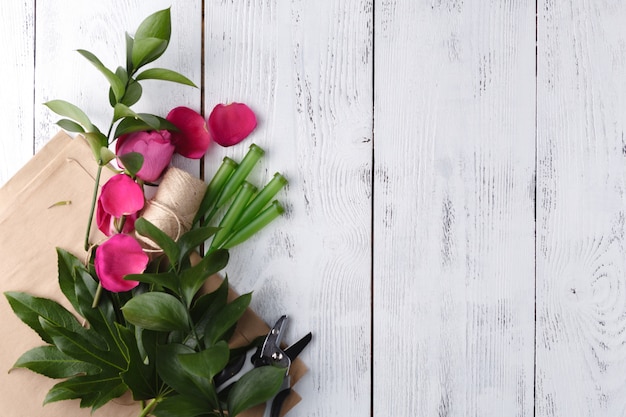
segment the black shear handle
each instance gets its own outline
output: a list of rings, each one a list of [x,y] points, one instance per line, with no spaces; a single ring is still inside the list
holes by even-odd
[[[291,388],[286,388],[278,393],[275,397],[266,404],[266,411],[264,417],[280,417],[280,415],[284,402],[291,392]]]

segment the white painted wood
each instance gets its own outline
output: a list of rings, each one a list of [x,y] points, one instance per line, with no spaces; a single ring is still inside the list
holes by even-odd
[[[538,20],[538,135],[537,275],[537,417],[622,416],[626,413],[626,353],[625,321],[626,251],[624,241],[624,215],[626,169],[624,129],[626,82],[626,32],[623,23],[626,18],[626,5],[621,2],[540,1]]]
[[[79,104],[102,126],[108,122],[105,79],[73,50],[87,48],[113,67],[124,60],[123,31],[132,30],[151,12],[172,5],[173,43],[159,65],[178,70],[205,87],[203,110],[201,90],[165,83],[149,83],[139,109],[164,115],[172,106],[187,105],[207,114],[217,102],[244,101],[259,115],[259,126],[247,143],[226,150],[212,149],[204,168],[209,177],[225,154],[240,159],[253,141],[268,151],[254,175],[260,186],[279,169],[290,179],[289,189],[280,194],[288,213],[258,237],[234,250],[228,273],[238,291],[255,291],[253,306],[268,322],[287,312],[292,318],[288,342],[311,330],[315,341],[302,355],[311,370],[295,388],[304,396],[292,416],[603,416],[616,417],[626,414],[626,374],[624,278],[624,118],[626,78],[626,6],[614,1],[526,2],[414,0],[291,1],[253,0],[245,2],[195,1],[114,1],[39,0],[34,16],[34,1],[1,2],[0,76],[4,81],[0,103],[0,185],[56,132],[56,117],[40,103],[57,97]],[[179,157],[175,163],[197,174],[199,164]],[[201,73],[203,12],[205,71]],[[535,174],[537,178],[537,217],[534,221]]]
[[[261,186],[278,169],[290,180],[289,189],[280,196],[288,210],[287,215],[258,237],[234,249],[229,267],[232,283],[240,292],[254,290],[253,307],[268,322],[285,313],[292,317],[289,342],[311,330],[315,339],[302,355],[311,370],[295,388],[304,397],[292,416],[365,416],[370,414],[370,246],[372,95],[372,7],[369,1],[290,1],[255,0],[247,2],[206,1],[205,74],[207,115],[217,102],[244,101],[256,111],[260,122],[258,128],[246,142],[223,151],[215,148],[207,159],[206,172],[211,175],[224,154],[240,159],[253,141],[266,149],[266,157],[256,171]]]
[[[0,96],[3,103],[0,107],[0,122],[3,132],[0,142],[0,186],[6,182],[33,154],[33,91],[34,69],[34,1],[21,1],[19,2],[1,2],[0,7],[0,14],[3,22],[0,26],[0,55],[2,59],[0,63],[0,79],[2,83]]]
[[[60,129],[55,124],[59,117],[40,104],[53,99],[64,99],[81,107],[101,130],[107,131],[112,115],[112,110],[108,103],[108,84],[103,75],[75,50],[86,49],[98,56],[105,65],[112,69],[125,64],[125,32],[133,33],[143,19],[152,13],[171,6],[172,22],[172,39],[166,53],[152,65],[179,71],[200,86],[201,75],[201,38],[202,14],[199,0],[173,3],[166,0],[152,1],[148,4],[137,0],[123,3],[110,1],[88,2],[77,0],[48,1],[37,2],[37,28],[35,105],[35,148],[38,149]],[[165,117],[170,109],[182,105],[200,111],[201,94],[200,89],[159,81],[143,81],[144,95],[134,109]],[[199,173],[199,163],[181,158],[176,159],[176,164],[195,174]]]
[[[374,288],[374,369],[373,416],[533,416],[534,278],[534,203],[535,11],[533,2],[436,1],[391,1],[376,1],[375,53]]]

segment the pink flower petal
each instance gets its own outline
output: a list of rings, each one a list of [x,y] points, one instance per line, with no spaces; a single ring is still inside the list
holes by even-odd
[[[140,153],[144,158],[143,164],[136,176],[145,182],[153,182],[157,180],[171,161],[175,148],[171,141],[171,136],[170,132],[164,130],[162,131],[152,131],[148,132],[142,131],[120,136],[117,141],[116,146],[116,155],[121,156],[127,153],[134,152]]]
[[[118,234],[111,237],[96,249],[95,264],[95,269],[102,285],[106,289],[113,292],[120,292],[127,291],[137,286],[140,282],[134,281],[124,280],[124,276],[131,274],[138,274],[144,272],[149,260],[148,256],[144,253],[139,243],[133,237],[123,234]]]
[[[240,142],[244,139],[253,131],[257,124],[256,116],[252,110],[246,105],[242,103],[233,103],[226,105],[220,104],[216,105],[209,117],[208,121],[209,131],[213,140],[220,145],[226,147],[234,145]]]
[[[97,203],[96,218],[96,222],[99,230],[107,236],[110,236],[114,234],[118,233],[115,223],[117,219],[103,209],[102,204],[99,199]],[[134,229],[134,223],[138,217],[139,213],[135,213],[127,216],[122,229],[119,233],[131,233]]]
[[[166,118],[180,130],[176,132],[171,132],[171,140],[175,147],[175,152],[188,158],[195,159],[201,158],[206,152],[210,143],[210,138],[204,118],[197,112],[189,108],[181,106],[175,108],[170,111]]]
[[[141,187],[127,175],[123,174],[119,174],[112,177],[103,185],[99,199],[103,211],[116,218],[120,218],[124,215],[131,215],[142,209],[144,205],[144,196]]]

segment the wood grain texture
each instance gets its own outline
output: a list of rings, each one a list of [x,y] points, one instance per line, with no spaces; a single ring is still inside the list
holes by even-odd
[[[207,175],[213,173],[224,154],[240,159],[250,143],[255,142],[267,150],[266,156],[255,172],[260,186],[278,169],[290,180],[288,190],[279,196],[287,208],[287,215],[256,238],[234,249],[228,271],[232,283],[241,292],[254,290],[253,307],[268,322],[286,312],[292,319],[288,343],[310,330],[315,339],[303,353],[303,358],[311,370],[294,389],[304,394],[303,401],[293,412],[293,416],[366,416],[370,409],[370,234],[372,127],[372,3],[367,1],[325,1],[321,2],[260,0],[243,2],[206,1],[205,77],[207,113],[219,102],[244,101],[259,115],[259,126],[247,142],[226,150],[213,149],[206,165]]]
[[[52,99],[64,99],[81,107],[101,130],[106,131],[112,116],[112,110],[108,104],[108,84],[103,75],[75,50],[86,49],[98,56],[107,67],[114,69],[125,63],[125,32],[133,33],[143,19],[152,13],[171,6],[172,24],[172,37],[167,52],[151,65],[174,70],[186,75],[200,87],[201,75],[201,30],[202,24],[201,1],[172,2],[165,0],[151,1],[149,5],[138,0],[113,3],[109,1],[87,2],[76,0],[46,0],[37,2],[37,27],[35,102],[35,149],[39,148],[60,129],[54,124],[60,118],[41,104]],[[166,116],[168,111],[177,106],[188,106],[200,112],[201,90],[173,83],[148,80],[143,82],[144,92],[141,100],[134,108],[140,111]],[[199,162],[177,157],[175,164],[197,175],[199,171]]]
[[[626,35],[623,24],[626,14],[626,5],[620,2],[569,1],[561,3],[544,0],[538,4],[538,123],[537,277],[537,416],[622,416],[626,414],[626,345],[625,318],[626,270],[624,241],[626,184],[624,124],[626,83]]]
[[[534,44],[535,29],[534,4],[525,2],[440,1],[376,1],[375,36],[374,303],[374,416],[533,416],[534,258],[534,127],[535,87]]]
[[[20,1],[18,2],[1,2],[0,7],[0,13],[3,23],[0,27],[0,39],[4,40],[0,45],[0,79],[4,80],[0,92],[0,96],[5,105],[1,105],[0,121],[3,131],[2,139],[0,139],[0,186],[6,182],[33,154],[33,91],[34,69],[34,1]]]

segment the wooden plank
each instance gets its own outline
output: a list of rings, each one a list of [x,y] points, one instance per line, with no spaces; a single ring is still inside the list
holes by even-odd
[[[618,2],[540,1],[538,6],[538,130],[537,275],[537,416],[622,416],[626,411],[626,335],[624,331],[626,251],[624,245],[626,152],[624,135],[626,104],[623,98],[626,91],[626,32],[622,29],[626,15],[626,4]]]
[[[279,170],[290,180],[289,188],[279,196],[287,208],[287,215],[256,238],[233,250],[228,271],[231,281],[240,292],[254,290],[253,307],[266,321],[274,321],[284,312],[292,318],[288,343],[310,331],[314,333],[314,341],[302,354],[311,370],[295,388],[304,398],[294,411],[294,415],[321,416],[364,416],[370,413],[370,245],[372,97],[372,5],[367,1],[280,2],[259,0],[246,2],[206,2],[205,74],[207,115],[217,102],[245,101],[259,116],[259,127],[246,142],[227,150],[213,149],[205,167],[207,175],[213,174],[224,154],[240,159],[252,141],[265,148],[266,156],[256,171],[259,186]]]
[[[125,64],[125,32],[133,33],[143,19],[152,13],[171,6],[172,24],[172,38],[167,51],[154,65],[183,73],[200,87],[201,73],[201,29],[202,25],[201,0],[175,4],[166,0],[153,1],[149,4],[138,1],[120,3],[111,0],[92,3],[76,0],[57,1],[44,1],[37,4],[37,24],[35,112],[35,145],[37,150],[60,129],[55,124],[59,117],[40,104],[53,99],[62,99],[70,101],[82,108],[103,131],[107,131],[112,115],[112,110],[108,103],[108,83],[102,74],[90,63],[77,53],[75,49],[86,49],[98,56],[106,66],[112,69]],[[201,94],[200,89],[159,81],[143,81],[144,95],[134,109],[163,116],[171,109],[183,105],[200,111]],[[199,162],[177,157],[175,164],[195,174],[199,173]]]
[[[375,55],[374,280],[374,372],[373,415],[432,416],[533,416],[534,261],[535,53],[535,10],[533,2],[433,1],[390,1],[376,1]]]
[[[0,14],[4,23],[0,26],[0,39],[6,40],[0,43],[0,55],[3,59],[0,63],[0,77],[3,81],[0,108],[0,125],[3,131],[3,136],[0,140],[0,186],[6,182],[33,154],[33,94],[34,69],[34,1],[23,1],[21,2],[1,2],[0,7]]]

